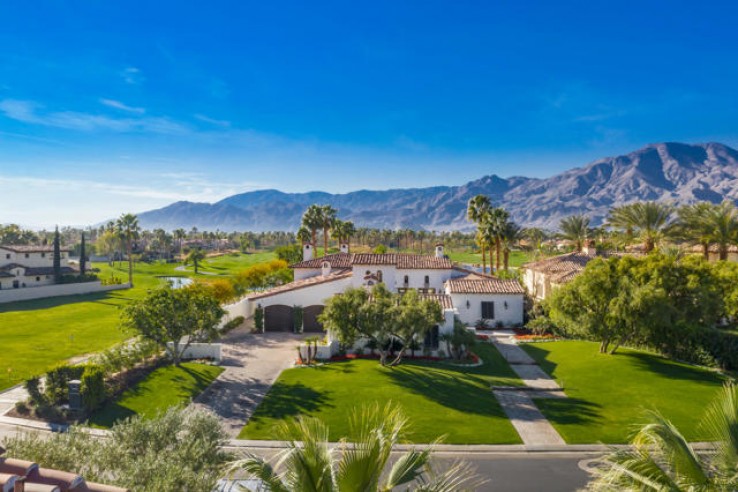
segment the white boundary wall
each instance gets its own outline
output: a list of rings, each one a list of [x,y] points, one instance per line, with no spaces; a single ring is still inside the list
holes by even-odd
[[[220,364],[222,356],[222,345],[219,343],[192,343],[184,352],[181,358],[185,360],[196,359],[202,359],[211,358]],[[170,347],[174,345],[170,341],[167,345]]]
[[[105,292],[130,288],[128,283],[113,285],[107,285],[103,286],[99,280],[93,282],[89,282],[66,284],[62,284],[34,287],[21,288],[13,289],[14,288],[0,290],[0,303],[4,303],[63,296],[88,294],[92,293]]]

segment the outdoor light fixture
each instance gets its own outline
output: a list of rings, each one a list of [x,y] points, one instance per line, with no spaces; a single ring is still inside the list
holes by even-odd
[[[468,300],[467,299],[466,304],[467,309],[471,308],[470,307],[470,301]]]
[[[508,308],[508,304],[507,301],[504,301],[504,307],[507,311]]]

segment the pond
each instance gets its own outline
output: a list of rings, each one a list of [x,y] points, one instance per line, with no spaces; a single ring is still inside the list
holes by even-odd
[[[192,278],[181,276],[160,276],[156,277],[163,280],[170,284],[171,288],[178,289],[192,284],[193,282]]]

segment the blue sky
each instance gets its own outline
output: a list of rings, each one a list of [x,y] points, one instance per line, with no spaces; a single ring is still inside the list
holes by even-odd
[[[266,187],[298,192],[318,189],[333,192],[462,183],[488,174],[547,176],[601,157],[627,152],[656,141],[719,141],[738,146],[738,39],[734,36],[737,2],[620,2],[428,1],[317,2],[57,1],[42,2],[8,1],[0,5],[0,221],[34,226],[93,223],[127,211],[139,212],[178,200],[213,201],[235,193]]]

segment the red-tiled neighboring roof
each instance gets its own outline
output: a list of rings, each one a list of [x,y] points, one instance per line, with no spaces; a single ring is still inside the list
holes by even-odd
[[[297,263],[291,266],[291,268],[304,268],[317,269],[321,268],[324,261],[328,261],[332,268],[350,268],[354,265],[366,266],[393,265],[400,269],[450,269],[454,267],[450,259],[426,255],[402,254],[382,254],[362,253],[358,254],[338,253]]]
[[[53,252],[53,245],[45,245],[41,246],[33,245],[0,245],[0,249],[2,249],[18,253],[25,253],[48,252]],[[70,251],[70,249],[66,247],[61,247],[59,251],[66,252]]]
[[[265,291],[252,294],[247,297],[248,299],[253,300],[259,299],[312,286],[334,281],[350,277],[352,274],[352,270],[342,269],[344,270],[333,271],[330,275],[326,276],[319,275],[291,282]]]
[[[46,275],[53,275],[54,271],[53,267],[29,267],[16,263],[12,263],[1,267],[0,268],[0,276],[8,276],[3,274],[17,268],[23,268],[25,276]],[[78,273],[77,269],[67,266],[60,268],[61,274],[71,274]]]
[[[598,256],[574,252],[534,262],[524,264],[521,268],[539,272],[550,276],[552,281],[556,283],[566,283],[572,279],[585,268],[588,263]]]
[[[448,309],[453,309],[453,303],[450,295],[442,294],[419,294],[420,298],[425,299],[433,300],[439,303],[444,311]]]
[[[524,294],[524,289],[517,280],[504,280],[495,278],[479,279],[472,279],[463,278],[459,279],[450,279],[445,283],[450,293],[477,294]]]
[[[0,458],[0,491],[9,485],[22,483],[25,491],[54,492],[129,492],[123,488],[112,486],[85,482],[84,478],[73,473],[40,467],[35,463],[30,461],[8,458]],[[0,455],[4,454],[4,449],[0,446]]]
[[[333,254],[322,257],[304,261],[291,265],[291,268],[299,268],[318,269],[322,268],[322,262],[327,261],[331,264],[331,268],[341,269],[344,268],[351,268],[352,260],[352,255],[348,253],[336,253],[338,254]]]

